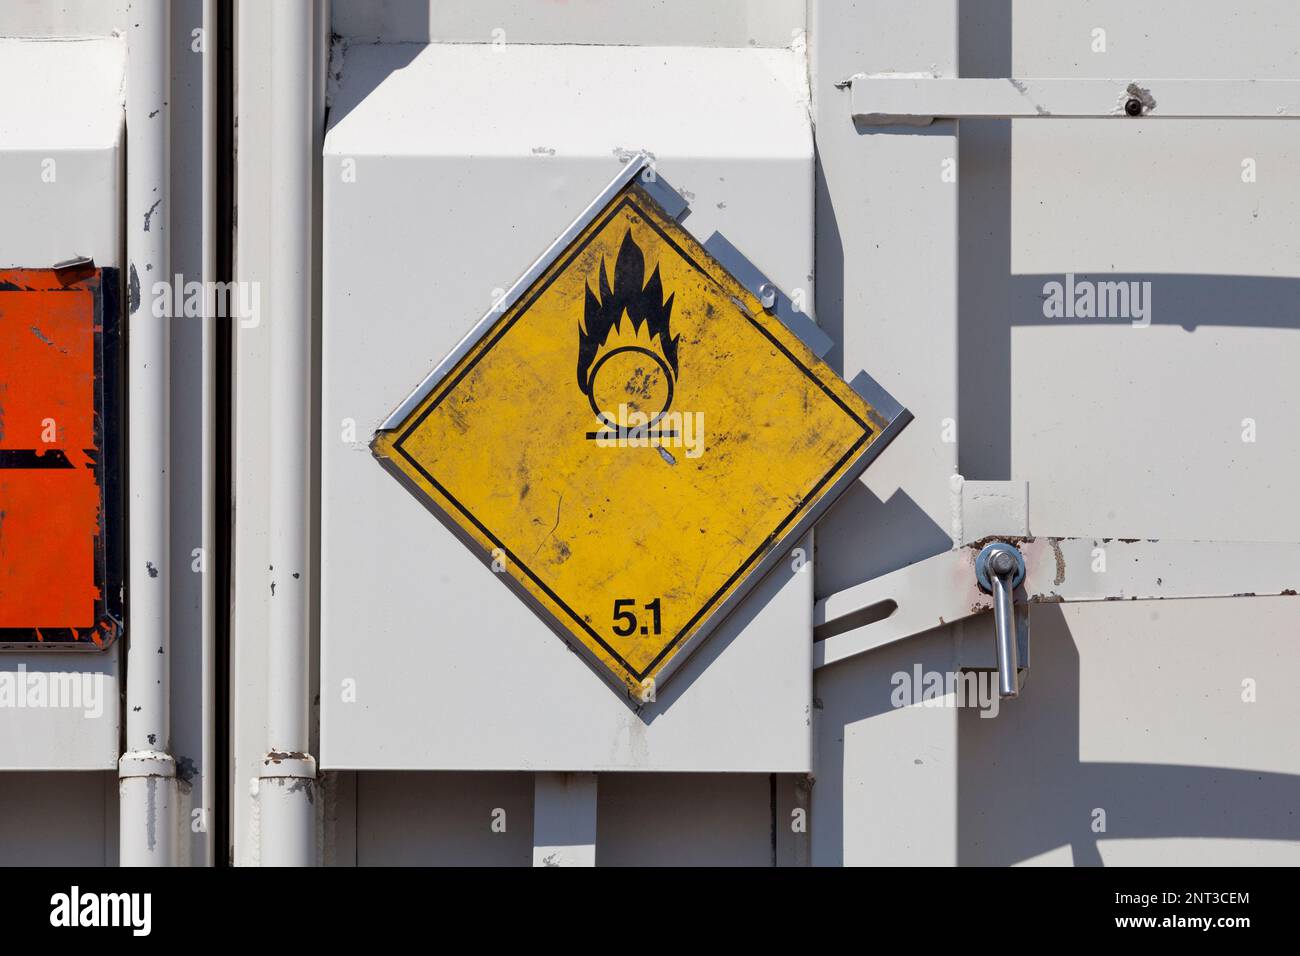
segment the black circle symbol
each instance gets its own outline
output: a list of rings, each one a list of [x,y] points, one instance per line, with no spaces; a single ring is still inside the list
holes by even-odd
[[[598,406],[595,395],[595,384],[596,378],[603,365],[610,359],[622,353],[634,352],[644,354],[653,360],[662,369],[667,385],[667,395],[662,408],[646,425],[652,426],[659,422],[671,407],[674,394],[674,385],[673,376],[665,359],[651,350],[638,346],[620,346],[600,357],[589,373],[587,394],[594,414],[606,426],[616,430],[620,427],[618,422],[610,420]]]
[[[1141,114],[1143,110],[1143,105],[1139,99],[1135,98],[1129,98],[1125,105],[1125,111],[1129,117],[1135,117]]]

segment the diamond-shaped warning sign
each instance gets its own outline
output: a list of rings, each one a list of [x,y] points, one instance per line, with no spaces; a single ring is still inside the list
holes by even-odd
[[[789,559],[794,543],[910,416],[899,408],[878,410],[835,374],[656,201],[663,184],[652,190],[629,168],[374,437],[373,451],[558,632],[637,699],[652,699],[654,690],[767,570]]]

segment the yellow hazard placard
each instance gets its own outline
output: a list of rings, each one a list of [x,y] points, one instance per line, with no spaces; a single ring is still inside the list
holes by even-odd
[[[535,275],[504,310],[489,316],[399,420],[376,434],[372,450],[563,636],[638,700],[653,699],[655,688],[764,572],[782,559],[815,518],[860,472],[883,432],[906,419],[874,408],[818,358],[664,210],[638,178],[628,178],[571,230],[571,239],[534,269]]]

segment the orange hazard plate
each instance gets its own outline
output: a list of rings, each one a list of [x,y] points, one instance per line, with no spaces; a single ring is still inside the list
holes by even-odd
[[[121,368],[118,344],[119,289],[116,270],[98,268],[87,262],[65,268],[0,270],[0,648],[100,649],[109,646],[121,633],[122,584],[120,471],[118,457]]]

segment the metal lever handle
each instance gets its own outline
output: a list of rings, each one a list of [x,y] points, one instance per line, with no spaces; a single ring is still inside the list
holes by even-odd
[[[1014,630],[1014,615],[1011,573],[1014,569],[1014,561],[1003,552],[992,556],[991,562],[997,652],[999,672],[999,695],[1003,698],[1013,698],[1018,696],[1018,652]],[[1001,569],[1007,565],[1012,566],[1006,571]]]
[[[986,546],[976,559],[976,572],[980,585],[993,595],[999,682],[999,697],[1014,698],[1019,694],[1019,661],[1014,608],[1014,590],[1023,580],[1025,572],[1024,562],[1018,550],[1006,543],[995,542]]]

